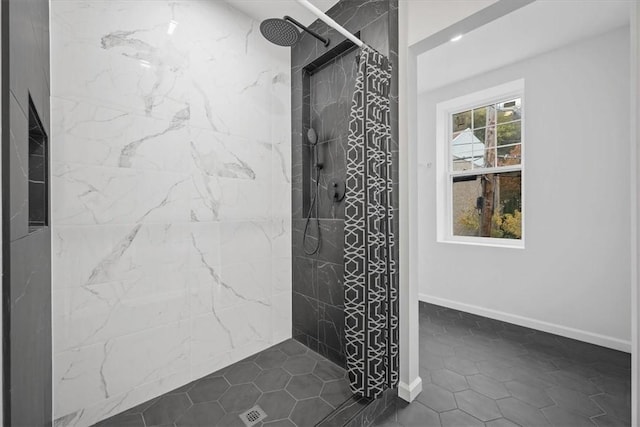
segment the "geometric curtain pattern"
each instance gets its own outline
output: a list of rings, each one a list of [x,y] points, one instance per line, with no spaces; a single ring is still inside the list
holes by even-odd
[[[398,282],[397,267],[393,257],[395,244],[392,226],[392,166],[389,94],[391,74],[391,65],[386,57],[364,45],[358,56],[358,72],[350,116],[347,161],[345,208],[345,253],[344,257],[345,315],[345,351],[351,389],[355,395],[373,398],[377,397],[387,388],[396,386],[398,381]]]

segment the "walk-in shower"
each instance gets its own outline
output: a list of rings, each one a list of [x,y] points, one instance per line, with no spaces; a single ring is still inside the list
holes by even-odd
[[[394,1],[339,0],[328,14],[348,28],[333,28],[321,20],[313,22],[299,10],[281,10],[276,14],[293,18],[259,24],[269,12],[244,13],[228,2],[137,0],[119,3],[96,0],[71,0],[51,3],[52,53],[52,226],[54,350],[53,354],[54,414],[56,427],[85,427],[91,425],[240,425],[242,414],[285,425],[343,425],[356,419],[381,390],[353,389],[354,380],[377,376],[369,368],[347,367],[347,352],[363,354],[368,340],[348,342],[344,325],[360,318],[346,314],[347,302],[359,292],[345,293],[345,213],[350,186],[343,199],[350,124],[354,103],[358,78],[357,58],[362,55],[360,38],[395,64],[397,15]],[[92,58],[78,66],[73,57]],[[302,246],[307,222],[306,252]],[[293,22],[297,18],[309,32]]]

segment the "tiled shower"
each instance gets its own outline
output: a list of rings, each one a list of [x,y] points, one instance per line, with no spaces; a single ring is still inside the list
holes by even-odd
[[[299,401],[311,398],[345,410],[328,422],[345,421],[365,404],[356,399],[340,404],[346,393],[343,284],[344,203],[330,201],[331,184],[344,185],[348,119],[356,72],[356,47],[318,20],[310,28],[332,41],[326,48],[305,34],[293,49],[274,46],[262,38],[257,21],[223,1],[54,0],[49,3],[50,27],[38,28],[50,38],[50,79],[46,88],[34,94],[35,112],[43,116],[38,140],[48,151],[33,150],[34,160],[49,158],[49,167],[50,193],[41,195],[50,204],[30,209],[47,230],[38,236],[47,240],[51,232],[51,296],[52,324],[52,392],[42,386],[42,399],[53,403],[54,426],[88,426],[122,413],[139,415],[166,395],[178,397],[191,405],[190,386],[226,381],[229,391],[240,385],[227,367],[246,368],[241,378],[260,384],[250,373],[268,376],[281,369],[296,384],[310,379],[315,386],[302,392],[281,385],[278,391]],[[385,0],[341,0],[327,14],[396,63],[397,3]],[[317,131],[324,165],[319,184],[320,252],[307,257],[300,245],[311,185],[310,148],[302,137],[311,126]],[[397,81],[391,88],[394,163],[397,159]],[[25,277],[49,280],[48,263],[40,263],[39,269],[23,268]],[[28,419],[28,407],[16,405],[11,420]],[[269,389],[259,387],[258,401],[269,402]],[[33,171],[33,195],[43,186]],[[51,119],[43,101],[51,93]],[[34,11],[25,9],[16,14],[23,18]],[[291,337],[308,346],[299,350]],[[36,329],[44,335],[48,328],[38,324]],[[11,398],[17,402],[20,390],[16,388]],[[336,367],[327,378],[326,366]],[[47,372],[38,377],[47,382]]]

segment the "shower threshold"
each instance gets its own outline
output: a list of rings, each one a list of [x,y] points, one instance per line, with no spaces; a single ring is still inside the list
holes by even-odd
[[[331,418],[342,410],[352,397],[344,369],[298,342],[290,339],[209,375],[96,424],[100,427],[204,426],[245,427],[249,426],[307,427],[314,426]],[[247,424],[247,417],[240,417],[257,407],[266,415],[252,424]]]

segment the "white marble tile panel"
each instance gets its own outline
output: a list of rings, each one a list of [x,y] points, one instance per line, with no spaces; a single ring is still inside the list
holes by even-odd
[[[104,343],[99,343],[76,350],[55,354],[53,360],[54,417],[57,418],[83,408],[92,403],[106,398],[102,383],[101,372],[101,365],[104,359]]]
[[[284,82],[281,60],[273,61],[274,48],[259,33],[258,24],[222,2],[179,2],[159,1],[150,9],[147,2],[111,2],[91,1],[78,6],[79,2],[57,2],[52,14],[53,32],[52,48],[56,52],[54,69],[61,71],[53,74],[57,84],[53,95],[73,99],[100,101],[104,104],[168,119],[190,105],[192,123],[197,126],[263,141],[271,141],[271,114],[272,84],[279,79]],[[178,23],[173,34],[166,34],[171,20]],[[144,19],[131,19],[142,14]],[[73,60],[82,56],[83,61]],[[224,12],[225,19],[219,19]]]
[[[263,260],[236,264],[226,265],[222,268],[214,267],[201,268],[190,271],[190,281],[191,297],[190,308],[192,316],[221,311],[233,307],[237,307],[249,303],[253,303],[269,309],[271,305],[271,260]]]
[[[292,261],[291,257],[272,258],[272,295],[280,294],[284,292],[292,292]],[[278,309],[274,304],[274,310]]]
[[[81,408],[66,413],[62,413],[57,410],[54,413],[54,427],[83,427],[92,425],[99,421],[119,413],[125,410],[147,401],[161,394],[167,390],[172,390],[181,386],[187,383],[191,380],[190,369],[185,370],[142,385],[127,392],[104,399],[85,405]],[[76,403],[79,403],[76,395]]]
[[[190,220],[189,202],[191,192],[189,175],[150,171],[139,171],[123,168],[92,166],[77,164],[55,163],[52,169],[52,216],[55,224],[70,225],[127,224],[157,222],[185,222]]]
[[[55,315],[53,322],[54,328],[54,352],[58,353],[100,342],[106,341],[117,337],[175,322],[189,318],[189,295],[187,283],[188,279],[186,271],[157,271],[137,280],[120,281],[54,291]]]
[[[213,221],[211,222],[194,222],[189,225],[191,243],[193,250],[191,251],[192,257],[190,264],[190,268],[203,268],[207,269],[221,266],[221,254],[223,250],[221,247],[221,238],[220,223]]]
[[[221,242],[222,252],[221,257],[223,266],[249,261],[271,259],[271,221],[225,221],[220,223],[221,231]]]
[[[257,260],[224,265],[222,269],[222,280],[229,290],[224,301],[221,301],[221,307],[231,307],[249,302],[258,304],[266,308],[270,308],[271,304],[271,296],[272,292],[271,288],[272,266],[270,259]]]
[[[267,181],[271,179],[271,169],[269,163],[271,155],[271,144],[256,142],[248,139],[204,129],[192,128],[191,133],[191,141],[190,148],[197,172],[211,176],[215,176],[223,178],[248,180]]]
[[[290,55],[285,58],[279,56],[274,56],[275,63],[272,82],[271,127],[271,140],[273,144],[286,144],[290,146],[291,140],[291,86]]]
[[[184,77],[188,70],[190,53],[167,33],[167,25],[172,18],[170,2],[159,2],[151,8],[148,2],[121,2],[87,1],[83,2],[58,2],[52,9],[52,79],[55,83],[51,94],[71,99],[98,101],[106,106],[120,107],[159,117],[170,118],[188,105],[189,80]]]
[[[124,393],[139,386],[188,369],[190,352],[190,321],[184,321],[147,330],[137,333],[116,338],[107,342],[105,346],[105,355],[100,371],[103,378],[102,387],[106,397]]]
[[[272,257],[292,257],[292,237],[291,224],[292,224],[290,215],[285,217],[274,217],[271,221]]]
[[[91,227],[85,226],[54,226],[52,232],[52,280],[54,289],[74,288],[124,280],[130,281],[152,276],[156,272],[179,271],[188,267],[193,255],[190,253],[192,246],[189,224],[135,224],[125,225]]]
[[[177,111],[172,119],[157,119],[133,112],[125,108],[117,109],[100,106],[93,103],[52,97],[52,133],[57,143],[52,145],[52,160],[58,162],[178,172],[183,173],[191,173],[193,166],[193,160],[190,154],[190,130],[188,126],[190,112],[188,108]]]
[[[271,216],[272,201],[271,192],[272,186],[270,180],[258,181],[260,180],[236,180],[222,178],[220,181],[222,192],[222,202],[219,215],[219,220],[268,220]]]
[[[276,343],[291,338],[292,334],[292,295],[291,290],[273,296],[272,325],[273,342]]]

